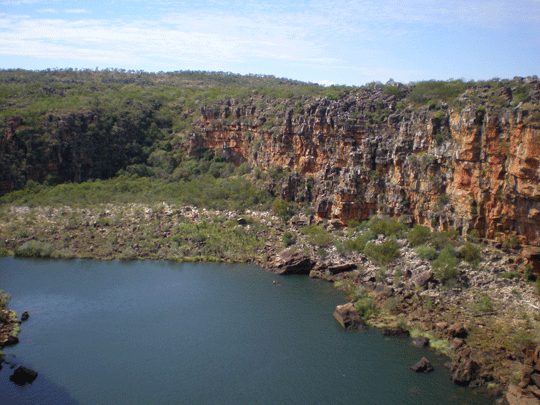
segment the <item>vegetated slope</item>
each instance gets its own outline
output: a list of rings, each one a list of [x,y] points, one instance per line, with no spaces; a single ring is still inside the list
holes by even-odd
[[[482,237],[539,245],[540,196],[538,163],[540,132],[540,82],[536,78],[466,82],[460,80],[423,82],[409,85],[372,83],[362,87],[325,87],[266,76],[242,76],[224,73],[185,72],[150,74],[141,72],[73,70],[32,72],[17,70],[0,72],[1,114],[0,184],[3,192],[23,188],[29,180],[49,184],[111,178],[117,175],[147,177],[170,183],[245,175],[251,172],[266,194],[256,201],[279,197],[290,203],[313,206],[318,217],[346,222],[352,219],[366,219],[376,213],[403,217],[436,230],[453,228],[466,235],[474,230]],[[15,201],[8,195],[3,201]]]

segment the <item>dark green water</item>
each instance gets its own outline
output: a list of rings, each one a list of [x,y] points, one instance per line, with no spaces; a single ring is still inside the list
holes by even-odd
[[[7,380],[12,371],[6,364],[0,372],[0,403],[38,404],[338,404],[490,404],[494,402],[454,386],[449,379],[450,373],[441,365],[446,359],[436,357],[432,351],[412,347],[410,339],[385,339],[376,329],[363,333],[345,332],[332,316],[336,305],[346,302],[345,296],[330,284],[303,277],[278,277],[254,266],[217,264],[181,264],[164,262],[36,261],[2,258],[0,262],[0,288],[13,294],[11,307],[19,313],[26,309],[31,313],[19,336],[21,343],[5,351],[8,358],[15,353],[17,362],[39,371],[39,378],[31,385],[17,387]],[[431,374],[417,375],[408,368],[423,356],[431,360],[437,369]],[[281,286],[272,284],[273,279],[281,281]]]

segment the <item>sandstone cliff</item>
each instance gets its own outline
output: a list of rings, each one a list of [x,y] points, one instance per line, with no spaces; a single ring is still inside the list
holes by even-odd
[[[373,214],[384,214],[394,217],[404,216],[415,222],[437,229],[455,228],[464,235],[476,230],[481,237],[503,240],[512,237],[521,243],[540,245],[540,190],[539,186],[540,126],[538,103],[540,99],[540,80],[524,79],[530,89],[530,102],[512,106],[512,89],[478,88],[460,95],[460,106],[453,108],[442,102],[419,107],[413,105],[396,108],[401,99],[406,101],[409,88],[404,87],[400,98],[384,92],[376,87],[358,92],[345,92],[336,100],[319,98],[307,103],[303,100],[288,100],[276,106],[271,104],[273,100],[237,105],[229,99],[218,105],[201,108],[202,115],[190,139],[190,152],[195,153],[203,148],[212,148],[238,160],[248,161],[252,166],[267,169],[277,165],[295,171],[283,182],[281,196],[288,201],[313,202],[318,218],[338,219],[344,223],[352,219],[366,219]],[[504,105],[492,105],[488,99],[505,100]],[[267,124],[271,120],[278,124],[272,127]],[[372,112],[383,111],[374,118]]]

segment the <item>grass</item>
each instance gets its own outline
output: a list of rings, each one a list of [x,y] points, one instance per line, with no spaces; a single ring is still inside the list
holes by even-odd
[[[268,226],[262,224],[256,216],[243,215],[247,226],[239,225],[235,214],[228,214],[214,211],[198,212],[198,220],[191,219],[192,210],[186,212],[177,210],[171,205],[164,212],[164,206],[109,205],[85,209],[65,208],[30,208],[28,212],[12,216],[8,223],[0,223],[0,238],[4,240],[13,238],[13,232],[24,224],[27,230],[36,239],[25,242],[17,240],[10,243],[9,247],[15,255],[22,257],[42,257],[67,258],[72,257],[110,259],[114,258],[130,260],[139,259],[199,260],[244,262],[257,257],[259,249],[268,241],[275,242]],[[34,217],[32,224],[28,224],[28,216]],[[266,234],[264,238],[260,237],[261,233]]]
[[[452,348],[450,346],[449,342],[445,339],[441,339],[437,338],[435,334],[431,331],[425,331],[418,328],[411,328],[409,330],[411,338],[424,337],[429,339],[430,348],[440,352],[452,358],[453,352]]]

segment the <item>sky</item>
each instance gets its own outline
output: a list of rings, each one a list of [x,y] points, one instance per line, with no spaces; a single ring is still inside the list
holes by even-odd
[[[147,0],[68,1],[56,0],[0,0],[0,69],[20,68],[34,70],[61,68],[96,69],[114,68],[152,72],[189,70],[229,72],[243,74],[262,74],[322,84],[361,85],[375,81],[386,83],[390,79],[404,83],[423,80],[446,80],[453,79],[480,80],[540,75],[540,0],[310,0],[209,0],[205,1]]]

